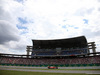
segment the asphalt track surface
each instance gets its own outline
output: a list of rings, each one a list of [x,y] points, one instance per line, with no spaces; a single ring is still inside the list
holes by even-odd
[[[43,69],[47,69],[47,67],[25,67],[11,66],[0,66],[0,70],[9,70],[22,71],[35,72],[42,72],[55,73],[80,73],[93,74],[99,74],[100,75],[100,70],[45,70]],[[81,69],[100,69],[100,65],[99,67],[59,67],[59,69],[68,69],[66,68],[71,69],[76,69],[74,68],[78,69],[80,68]],[[37,70],[37,68],[42,69],[42,70]],[[26,69],[23,69],[24,68]],[[32,69],[29,69],[30,68]],[[35,69],[36,69],[36,70],[35,71]]]

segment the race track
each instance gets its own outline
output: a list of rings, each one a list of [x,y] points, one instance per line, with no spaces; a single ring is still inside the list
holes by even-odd
[[[100,74],[100,70],[44,70],[48,68],[46,67],[25,67],[11,66],[0,66],[0,70],[11,70],[22,71],[26,71],[30,72],[28,71],[33,72],[43,72],[56,73],[80,73],[93,74]],[[70,68],[66,67],[59,67],[59,69],[66,69],[64,68],[72,69],[76,69],[74,68],[79,69],[77,68],[85,69],[83,68],[92,69],[100,69],[100,67],[68,67]],[[38,70],[41,69],[43,70]],[[38,69],[37,70],[37,68],[38,68]]]

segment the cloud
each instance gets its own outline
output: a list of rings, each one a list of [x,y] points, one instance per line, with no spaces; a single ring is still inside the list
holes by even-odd
[[[88,42],[94,41],[98,44],[97,47],[97,51],[99,51],[100,47],[99,39],[98,39],[100,36],[98,33],[100,32],[100,20],[99,22],[100,17],[100,13],[99,8],[100,8],[100,4],[99,0],[90,0],[92,1],[86,0],[1,0],[0,13],[0,23],[3,25],[0,25],[1,26],[4,28],[0,29],[0,30],[4,31],[2,33],[0,31],[0,36],[1,34],[3,39],[4,38],[7,40],[2,39],[4,40],[1,41],[2,49],[6,51],[5,49],[10,50],[9,52],[14,53],[22,53],[24,52],[25,54],[25,49],[27,45],[32,45],[32,43],[31,39],[54,39],[75,37],[78,36],[85,35],[88,40]],[[2,34],[4,32],[5,29],[6,35]],[[6,48],[4,48],[5,46]]]
[[[11,18],[11,16],[7,11],[6,12],[2,6],[0,6],[0,20],[8,20],[6,21],[10,20],[9,21],[11,20],[8,18]]]
[[[25,1],[23,0],[14,0],[20,3],[23,3]]]
[[[100,0],[97,1],[100,2]]]
[[[19,37],[16,33],[19,31],[17,29],[13,27],[10,23],[6,21],[0,20],[0,44],[3,44],[10,41],[18,41],[19,39]]]

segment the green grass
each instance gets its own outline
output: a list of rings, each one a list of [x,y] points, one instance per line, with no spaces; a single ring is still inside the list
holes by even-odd
[[[0,75],[99,75],[97,74],[85,74],[73,73],[51,73],[39,72],[30,72],[20,71],[16,71],[4,70],[0,70]]]

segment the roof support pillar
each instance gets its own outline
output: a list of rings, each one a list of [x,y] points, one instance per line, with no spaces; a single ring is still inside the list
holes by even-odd
[[[32,51],[32,47],[34,46],[27,46],[26,50],[27,48],[26,52],[27,50],[27,57],[28,59],[31,51]]]
[[[96,47],[95,42],[89,42],[88,44],[88,48],[89,50],[92,49],[92,52],[95,53],[96,53],[96,49],[95,45]],[[95,56],[97,54],[92,54]]]

